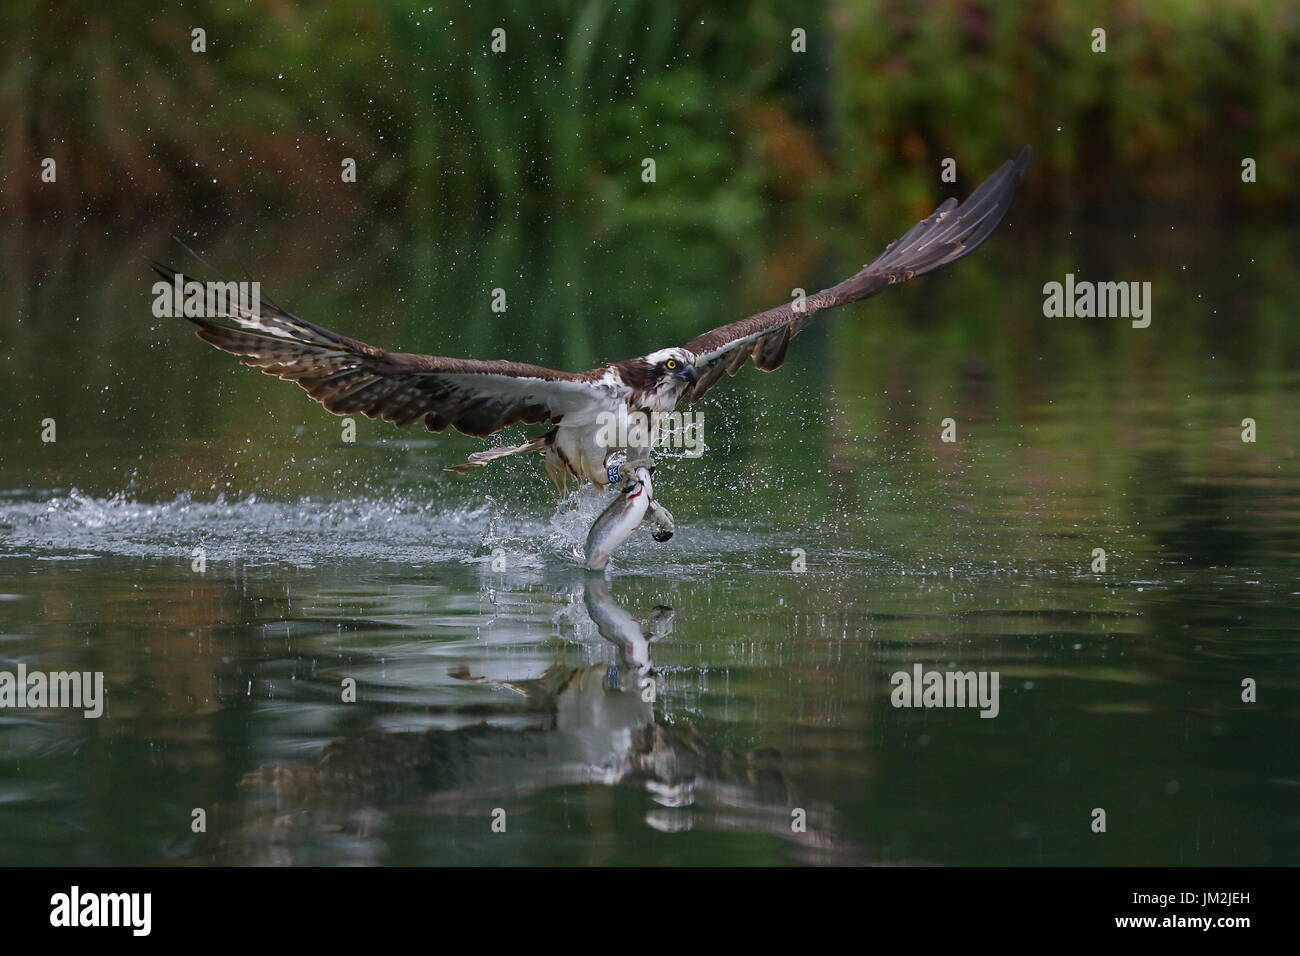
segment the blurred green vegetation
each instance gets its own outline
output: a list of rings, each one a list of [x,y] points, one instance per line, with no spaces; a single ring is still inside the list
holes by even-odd
[[[583,0],[478,5],[407,0],[379,4],[197,3],[169,11],[131,2],[86,11],[81,5],[18,0],[0,14],[6,40],[0,74],[5,119],[3,200],[11,208],[121,211],[176,200],[215,215],[289,204],[330,204],[357,212],[392,209],[418,219],[427,213],[494,212],[540,201],[590,202],[617,218],[685,218],[744,230],[759,216],[759,194],[783,174],[750,132],[758,124],[769,140],[807,141],[811,135],[783,108],[817,80],[789,52],[789,27],[800,5],[790,0],[762,4]],[[39,160],[49,155],[61,163],[57,186],[39,182]],[[356,185],[341,182],[341,161],[349,156],[359,163]],[[819,164],[811,148],[796,147],[787,163]],[[193,27],[207,30],[207,52],[190,52]],[[654,188],[641,181],[643,158],[659,164]],[[505,30],[505,52],[488,50],[496,28]]]
[[[1031,190],[1041,202],[1112,214],[1123,203],[1163,203],[1193,215],[1295,202],[1298,188],[1292,172],[1300,161],[1300,7],[1288,0],[1041,0],[1014,2],[969,0],[831,0],[831,20],[836,37],[833,68],[837,129],[842,139],[843,172],[860,190],[905,194],[918,209],[932,202],[934,169],[943,156],[978,172],[963,181],[970,186],[1009,154],[1009,145],[1027,141],[1039,151]],[[1242,159],[1257,160],[1258,182],[1242,184]],[[1105,29],[1106,52],[1093,51],[1093,30]]]
[[[1300,39],[1296,4],[1263,0],[1022,0],[757,0],[566,0],[469,4],[459,0],[387,0],[377,3],[200,0],[160,7],[138,0],[96,7],[59,0],[10,0],[0,11],[0,201],[10,212],[139,215],[172,205],[209,218],[316,205],[340,216],[394,212],[433,228],[446,213],[500,214],[522,208],[574,209],[595,222],[685,220],[740,237],[764,217],[788,216],[787,199],[870,215],[929,206],[943,157],[957,159],[960,185],[968,187],[1027,142],[1040,151],[1029,199],[1087,210],[1097,197],[1164,200],[1192,211],[1293,204],[1300,151]],[[48,155],[60,163],[58,184],[41,183],[39,161]],[[1239,166],[1246,155],[1259,161],[1259,182],[1243,187]],[[341,183],[340,164],[346,156],[358,160],[358,183]],[[206,29],[207,52],[192,53],[190,31]],[[641,161],[658,163],[654,187],[641,182]],[[1091,30],[1107,30],[1107,52],[1093,53]],[[791,51],[794,29],[807,31],[807,53]],[[506,52],[489,51],[495,28],[505,30]]]

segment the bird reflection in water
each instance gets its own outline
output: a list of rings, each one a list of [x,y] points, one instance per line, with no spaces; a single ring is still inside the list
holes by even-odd
[[[591,786],[641,788],[653,799],[643,818],[647,826],[666,832],[694,830],[763,832],[789,841],[796,857],[818,863],[829,853],[839,857],[849,850],[831,838],[829,812],[795,793],[776,750],[761,748],[742,752],[712,744],[693,723],[657,712],[659,679],[651,660],[654,645],[672,634],[676,613],[661,605],[639,620],[616,602],[603,575],[588,574],[583,584],[583,605],[600,635],[615,648],[614,661],[580,666],[556,662],[535,678],[504,682],[475,676],[464,663],[451,668],[451,678],[489,685],[506,692],[500,704],[474,712],[482,721],[458,728],[396,733],[369,732],[331,741],[315,761],[306,765],[261,767],[241,781],[242,826],[220,840],[225,849],[243,862],[300,863],[292,849],[316,838],[372,835],[385,814],[396,810],[442,815],[489,815],[494,808],[554,787]],[[535,718],[520,728],[521,714]]]

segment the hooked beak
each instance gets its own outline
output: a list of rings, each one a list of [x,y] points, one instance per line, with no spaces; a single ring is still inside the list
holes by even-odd
[[[696,369],[693,365],[688,365],[673,374],[680,380],[692,384],[696,383],[699,379],[699,375]]]

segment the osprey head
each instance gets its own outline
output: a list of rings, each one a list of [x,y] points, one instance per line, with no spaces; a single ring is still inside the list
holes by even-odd
[[[675,347],[659,350],[643,357],[618,364],[619,373],[623,381],[634,389],[635,397],[634,404],[651,407],[655,410],[668,411],[675,406],[687,388],[698,380],[695,355],[687,349]]]

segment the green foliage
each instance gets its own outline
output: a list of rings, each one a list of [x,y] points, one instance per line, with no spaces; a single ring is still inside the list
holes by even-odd
[[[418,218],[432,211],[485,212],[528,203],[596,202],[609,217],[698,219],[738,233],[752,226],[765,177],[762,155],[732,120],[751,98],[776,103],[802,81],[792,68],[787,27],[799,3],[769,0],[756,11],[741,3],[562,0],[551,3],[466,4],[455,0],[390,0],[381,4],[227,3],[202,0],[183,10],[159,10],[138,1],[85,10],[68,3],[6,5],[0,24],[10,38],[0,70],[0,93],[9,105],[3,139],[6,204],[18,207],[140,209],[152,200],[179,200],[210,212],[287,203],[394,209]],[[60,161],[62,189],[41,191],[34,172],[45,155]],[[643,157],[655,158],[660,175],[652,186],[639,179]],[[340,162],[357,159],[359,184],[340,182]],[[190,50],[194,26],[207,32],[206,52]],[[505,53],[490,49],[496,29],[504,30]]]
[[[202,0],[163,10],[139,0],[100,6],[15,0],[0,9],[0,202],[12,210],[135,213],[177,204],[209,217],[297,206],[344,216],[389,211],[426,224],[436,214],[512,214],[524,207],[578,209],[593,224],[684,221],[736,238],[750,235],[775,198],[795,198],[809,210],[848,209],[882,218],[925,211],[933,201],[939,160],[957,158],[960,187],[971,185],[1026,142],[1039,150],[1027,200],[1065,206],[1128,196],[1201,211],[1294,203],[1300,152],[1300,40],[1294,6],[1280,2],[1125,0],[831,0],[811,6],[799,0],[620,0],[466,3],[461,0],[388,0],[372,4]],[[60,162],[60,188],[43,189],[36,172],[46,155]],[[1259,183],[1242,186],[1241,159],[1258,160]],[[339,181],[344,157],[358,160],[358,184]],[[808,53],[791,52],[793,28],[807,30]],[[190,50],[195,26],[207,30],[207,52]],[[640,180],[644,158],[657,162],[656,183]],[[1092,51],[1092,30],[1106,29],[1107,52]],[[490,50],[495,29],[505,30],[506,52]]]
[[[1091,198],[1143,197],[1202,213],[1220,206],[1265,205],[1295,200],[1300,120],[1300,37],[1294,4],[1262,2],[1161,0],[1080,2],[1059,0],[832,0],[830,17],[839,37],[834,66],[837,125],[842,137],[849,179],[863,196],[896,195],[913,211],[929,203],[940,159],[954,156],[968,186],[1026,142],[1038,148],[1035,178],[1039,198],[1059,205],[1084,204]],[[1260,181],[1244,189],[1240,176],[1243,157],[1259,161]],[[1093,52],[1093,29],[1106,30],[1106,52]]]

